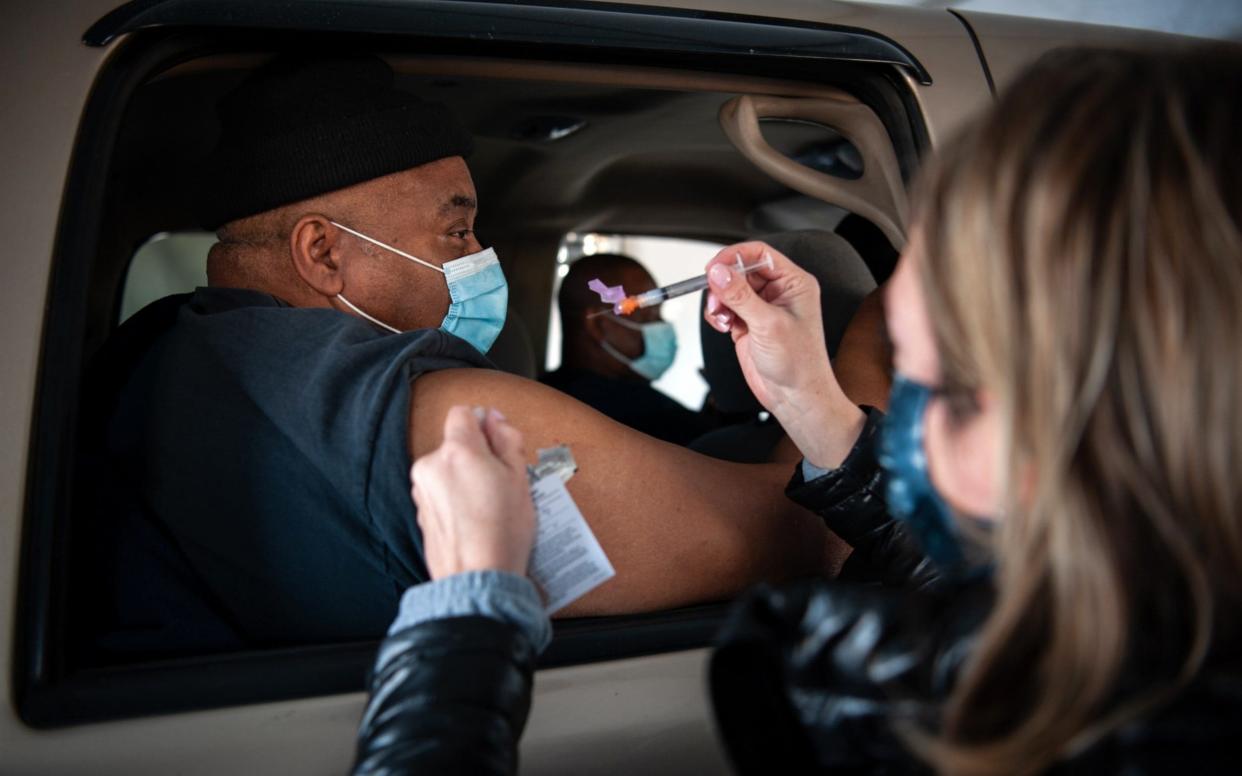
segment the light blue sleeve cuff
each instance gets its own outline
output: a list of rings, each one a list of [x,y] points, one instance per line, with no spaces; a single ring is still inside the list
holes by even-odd
[[[388,630],[389,635],[427,621],[455,617],[481,615],[512,624],[524,633],[538,652],[542,652],[551,640],[551,623],[535,586],[529,579],[511,573],[491,570],[465,572],[410,587],[404,592],[396,618]]]
[[[827,474],[833,470],[827,469],[823,469],[809,462],[807,459],[803,458],[801,462],[801,468],[804,482],[809,482]]]

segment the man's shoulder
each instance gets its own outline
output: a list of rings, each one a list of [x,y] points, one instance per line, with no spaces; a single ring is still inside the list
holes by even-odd
[[[96,359],[108,372],[128,373],[153,357],[170,368],[157,371],[196,380],[231,375],[257,374],[266,383],[279,380],[278,373],[292,372],[295,379],[323,379],[337,373],[341,379],[354,379],[370,374],[415,377],[427,372],[453,368],[492,368],[492,364],[468,343],[438,329],[424,329],[394,334],[380,330],[357,317],[328,308],[295,307],[271,295],[247,289],[200,288],[191,293],[166,297],[145,307],[113,333]]]
[[[437,328],[417,329],[396,334],[382,330],[363,319],[329,307],[299,307],[267,293],[246,289],[205,287],[197,289],[182,304],[179,320],[188,336],[204,336],[220,342],[223,346],[248,351],[275,349],[291,357],[304,352],[317,359],[323,353],[348,352],[352,359],[383,362],[389,359],[423,357],[459,363],[460,367],[491,367],[491,363],[468,343]]]
[[[177,326],[188,318],[197,319],[249,308],[293,309],[272,295],[246,289],[201,287],[191,292],[171,295],[153,301],[124,321],[109,337],[108,344],[129,349],[150,344],[163,335],[175,330],[183,331]]]

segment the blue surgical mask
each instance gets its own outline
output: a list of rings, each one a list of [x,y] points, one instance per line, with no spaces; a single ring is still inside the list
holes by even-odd
[[[933,392],[930,388],[898,374],[894,379],[888,409],[880,434],[878,462],[887,474],[887,507],[894,517],[905,522],[930,559],[946,572],[962,570],[966,564],[965,554],[957,525],[951,511],[933,485],[929,477],[924,434],[926,409]]]
[[[355,236],[393,253],[444,275],[450,294],[451,304],[439,328],[466,341],[481,353],[485,353],[491,348],[504,324],[507,312],[508,292],[507,283],[494,249],[489,248],[446,263],[441,267],[407,253],[334,221],[334,225]],[[366,313],[339,293],[337,298],[357,314],[376,325],[395,333],[401,333],[398,329]]]
[[[613,317],[614,321],[624,326],[641,332],[644,345],[643,355],[635,359],[630,359],[618,351],[605,340],[601,340],[601,347],[610,355],[630,367],[634,372],[647,379],[654,381],[664,374],[673,363],[677,350],[677,341],[674,327],[669,322],[659,321],[643,323],[632,322],[620,317]]]

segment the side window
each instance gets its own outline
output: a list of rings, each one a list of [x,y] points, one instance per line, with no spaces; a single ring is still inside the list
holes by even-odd
[[[187,292],[207,284],[206,261],[209,249],[216,239],[214,234],[206,232],[162,232],[153,236],[142,245],[134,255],[126,272],[117,324],[122,323],[151,302],[170,295]]]
[[[561,365],[562,343],[562,324],[555,300],[571,264],[586,256],[606,253],[633,257],[649,272],[659,287],[702,274],[704,265],[722,246],[716,243],[688,239],[648,236],[585,234],[571,232],[565,236],[558,252],[544,366],[549,373]],[[702,407],[708,388],[702,376],[703,359],[699,329],[701,294],[694,293],[668,301],[661,306],[661,317],[674,326],[677,338],[677,354],[672,367],[651,385],[693,411]]]

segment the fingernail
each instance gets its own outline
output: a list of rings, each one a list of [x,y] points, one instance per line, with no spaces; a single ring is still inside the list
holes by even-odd
[[[713,285],[722,287],[728,285],[732,278],[732,274],[728,268],[721,264],[716,264],[709,270],[709,279]]]
[[[715,314],[720,305],[719,299],[713,294],[709,294],[706,303],[706,310],[709,315]]]
[[[486,412],[484,408],[480,406],[475,406],[471,408],[474,415],[479,422],[483,422],[486,416]]]
[[[731,321],[729,314],[725,313],[720,313],[715,315],[713,319],[716,323],[718,328],[722,330],[727,330]]]
[[[500,410],[495,408],[491,408],[490,413],[492,416],[493,420],[503,422],[507,421],[506,417]]]

